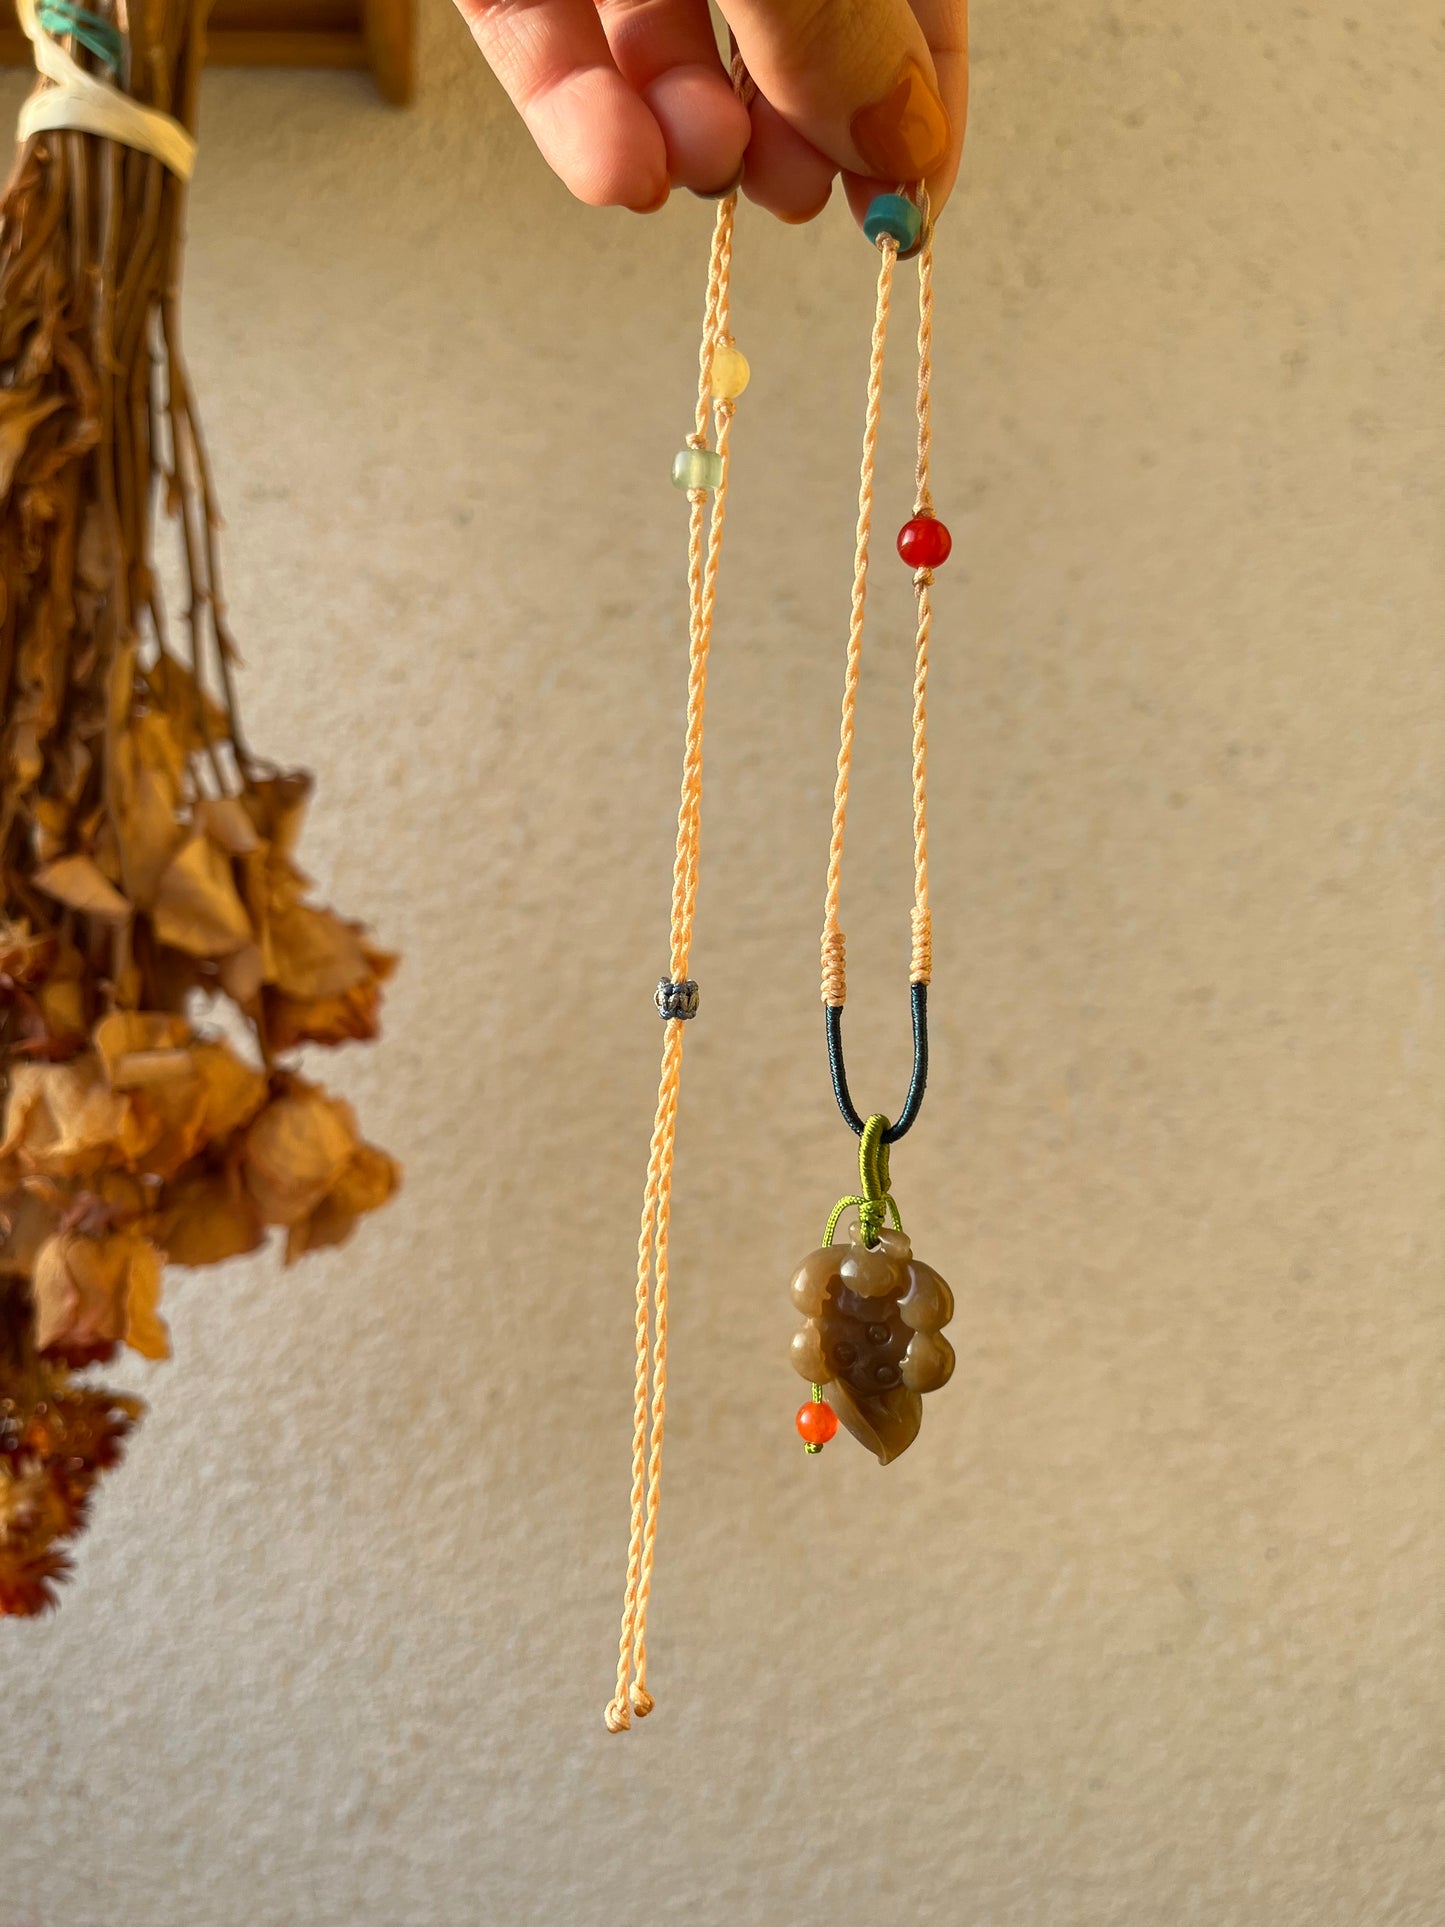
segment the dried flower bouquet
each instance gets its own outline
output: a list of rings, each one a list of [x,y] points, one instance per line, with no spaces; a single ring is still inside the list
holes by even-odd
[[[295,857],[310,782],[265,764],[241,735],[218,561],[214,487],[178,336],[184,185],[159,159],[90,133],[40,131],[22,144],[0,213],[0,839],[4,900],[0,932],[0,1233],[0,1614],[34,1614],[50,1604],[99,1474],[113,1464],[142,1407],[85,1375],[124,1345],[152,1359],[170,1350],[159,1308],[167,1265],[204,1266],[255,1250],[280,1226],[288,1259],[341,1241],[396,1189],[397,1166],[360,1136],[352,1111],[285,1061],[299,1046],[375,1037],[382,984],[393,965],[358,925],[312,903]],[[193,128],[204,41],[205,0],[100,0],[94,13],[116,36],[121,90]],[[163,608],[153,549],[156,514],[176,527],[184,606],[172,631]],[[60,42],[88,70],[109,79],[107,62],[70,36]]]

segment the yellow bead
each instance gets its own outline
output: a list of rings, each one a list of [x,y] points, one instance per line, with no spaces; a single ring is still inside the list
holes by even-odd
[[[715,350],[712,362],[710,392],[713,399],[735,399],[743,393],[750,379],[750,368],[746,357],[734,346],[722,345]]]

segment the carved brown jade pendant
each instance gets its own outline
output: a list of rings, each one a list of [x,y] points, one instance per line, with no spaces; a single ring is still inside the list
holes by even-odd
[[[952,1290],[935,1270],[913,1258],[910,1240],[900,1231],[884,1228],[871,1248],[855,1223],[848,1246],[827,1245],[807,1255],[790,1285],[793,1302],[806,1321],[791,1342],[793,1368],[817,1387],[825,1387],[842,1425],[886,1466],[914,1441],[921,1423],[922,1395],[946,1385],[955,1367],[955,1353],[941,1331],[954,1314]]]

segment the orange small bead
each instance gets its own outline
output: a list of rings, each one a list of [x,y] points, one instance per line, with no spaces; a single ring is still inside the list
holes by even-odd
[[[796,1427],[803,1440],[808,1444],[821,1446],[832,1440],[838,1429],[838,1418],[832,1407],[825,1402],[810,1400],[799,1409],[796,1418]]]

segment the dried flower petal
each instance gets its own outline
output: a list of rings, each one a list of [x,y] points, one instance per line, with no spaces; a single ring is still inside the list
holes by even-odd
[[[47,1241],[37,1256],[33,1282],[36,1350],[82,1360],[105,1355],[122,1340],[149,1359],[169,1357],[169,1337],[157,1311],[160,1295],[160,1255],[146,1239],[125,1232],[97,1238],[60,1232]]]
[[[312,787],[310,775],[303,771],[293,771],[254,783],[247,790],[244,801],[260,835],[281,857],[288,857],[295,851]]]
[[[371,975],[339,996],[300,1000],[268,989],[264,1002],[268,1038],[276,1050],[285,1051],[307,1043],[334,1045],[350,1040],[366,1041],[378,1036],[381,995],[381,978]]]
[[[89,1054],[70,1063],[53,1065],[19,1065],[12,1071],[4,1138],[0,1142],[0,1169],[17,1173],[67,1177],[95,1171],[110,1163],[131,1167],[144,1145],[146,1133],[137,1123],[129,1098],[111,1091],[99,1058]]]
[[[219,976],[222,989],[242,1009],[249,1012],[261,993],[264,980],[264,961],[260,945],[249,943],[219,963]],[[284,1049],[289,1047],[273,1038],[273,1048]]]
[[[266,1032],[274,1049],[285,1050],[303,1043],[335,1044],[348,1040],[367,1040],[378,1035],[382,986],[394,972],[397,959],[392,955],[361,941],[364,975],[341,994],[301,997],[268,986],[265,997]]]
[[[103,873],[93,859],[83,854],[72,854],[43,865],[34,875],[35,886],[68,907],[85,913],[105,922],[123,922],[130,914],[130,905]]]
[[[172,1263],[192,1267],[215,1264],[256,1250],[264,1242],[264,1228],[255,1208],[232,1179],[220,1174],[204,1174],[167,1185],[155,1225],[155,1237]]]
[[[265,1223],[294,1226],[314,1211],[343,1176],[360,1142],[351,1107],[294,1078],[288,1089],[271,1101],[249,1127],[244,1141],[244,1172],[248,1190]]]
[[[193,1068],[204,1092],[203,1122],[207,1138],[217,1140],[229,1137],[253,1119],[267,1099],[268,1085],[264,1074],[243,1062],[227,1043],[214,1042],[195,1045],[191,1053]]]
[[[151,702],[166,714],[178,741],[189,756],[204,751],[207,745],[226,741],[231,730],[225,710],[208,695],[199,698],[192,671],[164,650],[144,675]]]
[[[361,925],[346,923],[329,911],[293,903],[272,906],[269,925],[271,959],[268,977],[285,995],[300,999],[318,999],[339,996],[362,982],[370,974]]]
[[[159,1314],[163,1255],[145,1240],[132,1240],[133,1247],[128,1269],[124,1311],[124,1341],[133,1350],[149,1360],[162,1360],[171,1357],[170,1332]]]
[[[27,922],[0,923],[0,976],[10,979],[13,984],[33,984],[52,967],[58,952],[58,939],[54,933],[32,933]]]
[[[171,1014],[117,1010],[102,1020],[96,1027],[92,1038],[112,1089],[122,1089],[190,1073],[189,1056],[185,1048],[192,1035],[186,1019]]]
[[[252,939],[252,926],[235,887],[230,860],[209,838],[199,835],[192,837],[172,859],[158,885],[153,914],[157,933],[162,941],[197,957],[223,957]]]
[[[193,815],[195,826],[220,848],[233,856],[249,855],[260,847],[261,840],[251,816],[240,798],[204,799],[196,805]]]
[[[120,864],[130,900],[144,909],[154,903],[161,880],[186,835],[179,818],[185,767],[185,753],[164,713],[152,712],[138,718],[116,743],[113,793]]]
[[[29,1189],[14,1189],[0,1197],[0,1229],[4,1230],[0,1243],[0,1273],[28,1278],[33,1272],[39,1250],[56,1230],[56,1214],[52,1204]]]
[[[45,1032],[50,1038],[79,1043],[86,1028],[84,981],[86,974],[84,957],[72,942],[58,944],[52,967],[37,989],[38,1006]]]
[[[186,1076],[159,1080],[134,1088],[131,1102],[139,1131],[144,1134],[144,1147],[137,1157],[145,1170],[163,1177],[172,1176],[207,1146],[230,1137],[252,1119],[265,1101],[268,1089],[265,1075],[242,1062],[226,1043],[193,1043],[186,1052]]]
[[[351,1234],[359,1217],[384,1205],[399,1189],[401,1170],[388,1155],[370,1144],[360,1143],[334,1186],[305,1219],[289,1227],[286,1251],[288,1265],[306,1252],[344,1243]]]

